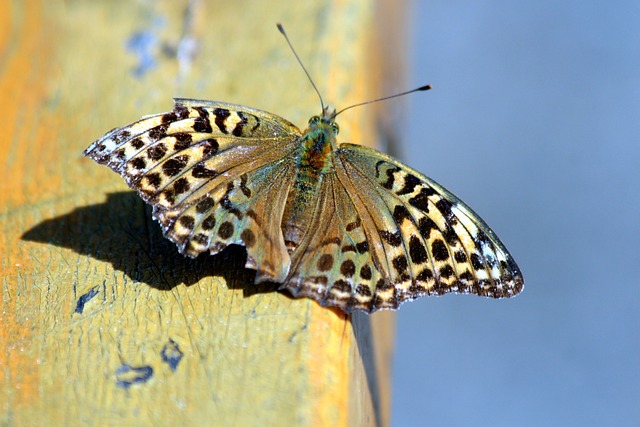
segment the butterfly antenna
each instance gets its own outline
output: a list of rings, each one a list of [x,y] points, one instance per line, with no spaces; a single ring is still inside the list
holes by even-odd
[[[415,89],[397,94],[377,99],[356,104],[352,105],[341,110],[334,114],[334,118],[339,114],[349,109],[360,106],[369,104],[402,96],[419,91],[424,91],[429,90],[433,87],[430,85],[426,85]]]
[[[302,62],[294,48],[287,35],[281,23],[277,23],[277,27],[281,34],[283,35],[300,65],[304,71],[312,85],[319,97],[321,104],[323,113],[324,111],[324,103],[321,95],[313,80]]]

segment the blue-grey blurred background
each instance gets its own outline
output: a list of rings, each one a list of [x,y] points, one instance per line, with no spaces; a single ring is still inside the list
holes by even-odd
[[[398,315],[397,343],[394,365],[393,426],[640,426],[640,247],[640,172],[640,1],[525,1],[414,1],[410,55],[412,62],[410,86],[432,83],[433,91],[409,96],[404,160],[450,189],[481,215],[504,241],[525,274],[525,291],[515,299],[494,301],[473,296],[426,298],[404,305]]]

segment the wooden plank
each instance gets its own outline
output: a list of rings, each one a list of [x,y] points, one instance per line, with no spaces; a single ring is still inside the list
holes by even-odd
[[[302,126],[319,108],[317,98],[274,25],[283,22],[325,98],[342,106],[379,96],[381,76],[372,72],[386,52],[372,48],[378,28],[376,3],[363,0],[291,2],[117,1],[70,2],[26,0],[22,2],[0,2],[0,123],[5,137],[0,138],[0,252],[0,423],[11,425],[123,424],[286,425],[387,425],[389,418],[389,368],[394,318],[391,313],[352,316],[251,285],[252,273],[244,269],[243,250],[230,250],[220,256],[186,259],[164,238],[145,206],[114,173],[80,156],[83,149],[105,131],[151,113],[170,110],[173,96],[208,98],[249,105],[277,113]],[[375,143],[377,109],[360,108],[341,117],[342,140],[370,144]]]

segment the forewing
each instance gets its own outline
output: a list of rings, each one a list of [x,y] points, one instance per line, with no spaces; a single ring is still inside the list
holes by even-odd
[[[247,265],[258,270],[258,277],[282,282],[286,276],[290,264],[280,228],[285,201],[294,173],[291,154],[301,133],[293,124],[275,115],[242,106],[206,101],[176,99],[173,111],[144,118],[127,126],[111,131],[95,142],[85,151],[85,155],[109,167],[124,177],[128,185],[139,193],[144,200],[153,206],[154,216],[162,225],[165,235],[176,244],[181,252],[193,257],[205,251],[217,253],[229,244],[241,244],[247,247],[248,255]]]
[[[360,202],[355,204],[371,246],[382,245],[382,250],[376,252],[371,262],[379,271],[384,281],[373,285],[372,294],[380,296],[381,301],[374,301],[374,308],[394,308],[403,302],[424,295],[440,295],[451,292],[470,293],[498,298],[516,295],[523,289],[524,280],[520,270],[506,248],[495,234],[475,212],[450,192],[429,178],[382,153],[359,145],[342,144],[336,152],[338,177],[350,193],[356,194]]]

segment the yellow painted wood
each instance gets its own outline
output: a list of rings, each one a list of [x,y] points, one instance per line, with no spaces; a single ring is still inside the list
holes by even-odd
[[[389,419],[390,389],[389,370],[394,318],[391,313],[352,316],[252,285],[252,272],[244,269],[243,250],[232,250],[215,257],[185,258],[163,237],[149,210],[115,173],[82,157],[81,151],[104,132],[148,114],[171,110],[173,96],[215,99],[272,111],[303,127],[310,116],[321,112],[316,96],[274,24],[282,21],[326,101],[341,107],[385,94],[380,89],[399,76],[380,66],[387,50],[401,47],[380,44],[380,30],[400,32],[403,27],[380,11],[386,3],[360,0],[289,2],[152,0],[148,1],[0,1],[0,213],[0,425],[272,425],[327,426],[386,425]],[[373,145],[380,140],[377,126],[380,108],[359,108],[341,116],[341,140]]]

